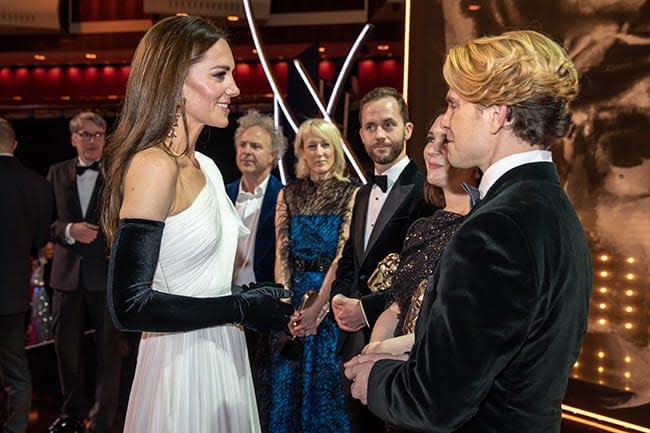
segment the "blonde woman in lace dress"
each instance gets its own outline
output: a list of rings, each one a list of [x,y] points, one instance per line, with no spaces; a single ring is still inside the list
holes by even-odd
[[[310,290],[318,294],[313,304],[292,316],[287,330],[300,341],[300,350],[295,357],[287,357],[276,351],[270,354],[267,365],[270,379],[265,388],[267,400],[262,409],[264,429],[271,433],[301,432],[306,433],[346,433],[349,429],[340,374],[340,362],[335,353],[339,329],[329,314],[319,323],[318,316],[329,301],[331,286],[342,249],[348,237],[352,206],[358,185],[344,176],[345,164],[340,132],[333,123],[320,119],[310,119],[301,124],[295,140],[294,150],[297,157],[296,180],[279,192],[276,214],[276,280],[292,290],[292,304],[297,308],[301,305],[303,296]]]

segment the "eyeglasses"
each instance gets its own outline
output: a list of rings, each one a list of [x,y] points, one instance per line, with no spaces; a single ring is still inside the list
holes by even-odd
[[[84,140],[89,141],[93,139],[93,138],[98,140],[100,139],[104,139],[105,135],[106,135],[105,132],[101,132],[91,133],[84,131],[79,132],[75,133]]]

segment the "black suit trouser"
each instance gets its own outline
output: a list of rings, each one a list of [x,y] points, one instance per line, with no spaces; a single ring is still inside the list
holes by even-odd
[[[88,417],[96,433],[104,433],[110,429],[117,409],[119,394],[120,373],[122,357],[121,335],[115,330],[106,305],[106,292],[95,292],[81,289],[73,292],[54,291],[53,304],[55,346],[58,363],[63,399],[62,416],[69,416],[82,419]],[[87,391],[85,384],[84,357],[82,351],[82,340],[86,315],[90,318],[92,326],[95,330],[94,339],[96,351],[96,363],[94,403],[90,409],[86,398]]]
[[[29,412],[31,404],[31,393],[32,389],[31,378],[25,347],[25,312],[7,315],[0,315],[0,380],[8,395],[8,417],[3,432],[8,433],[24,433],[27,429]]]

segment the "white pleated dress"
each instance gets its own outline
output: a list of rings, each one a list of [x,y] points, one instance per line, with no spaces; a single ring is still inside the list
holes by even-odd
[[[124,433],[247,433],[260,431],[259,421],[243,329],[234,325],[224,325],[187,332],[163,333],[144,332],[141,338],[136,369],[127,411]],[[153,288],[161,292],[196,297],[214,297],[230,295],[233,265],[239,236],[249,234],[225,192],[222,175],[211,159],[197,152],[196,156],[207,183],[188,209],[165,220],[159,260],[154,279]]]

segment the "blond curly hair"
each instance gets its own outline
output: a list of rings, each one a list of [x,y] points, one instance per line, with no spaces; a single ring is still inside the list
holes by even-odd
[[[513,130],[517,136],[532,144],[541,144],[547,147],[557,138],[568,134],[572,125],[567,105],[577,97],[579,90],[579,77],[576,67],[561,46],[546,36],[535,31],[524,30],[506,32],[500,35],[479,38],[453,48],[448,52],[443,68],[443,75],[449,87],[465,99],[481,106],[506,105],[508,109],[508,120],[513,119]]]

